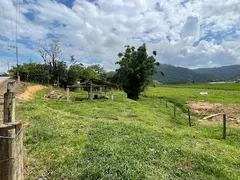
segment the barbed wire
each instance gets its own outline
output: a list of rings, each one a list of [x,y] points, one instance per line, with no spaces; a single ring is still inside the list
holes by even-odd
[[[23,128],[21,128],[17,134],[13,137],[1,136],[0,135],[0,139],[15,139],[16,140],[20,135],[23,130]]]

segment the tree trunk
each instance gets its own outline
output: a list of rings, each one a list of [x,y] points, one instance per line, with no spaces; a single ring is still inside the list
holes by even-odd
[[[127,92],[127,97],[130,99],[135,100],[139,99],[138,94],[128,93]]]

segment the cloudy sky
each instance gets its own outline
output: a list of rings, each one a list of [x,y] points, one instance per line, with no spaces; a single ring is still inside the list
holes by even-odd
[[[7,69],[7,61],[12,65],[16,64],[14,50],[8,46],[15,46],[16,32],[16,21],[18,24],[18,33],[19,59],[20,63],[27,62],[30,58],[34,61],[43,62],[36,51],[39,42],[48,42],[54,39],[59,40],[63,53],[63,60],[68,61],[70,55],[74,55],[78,61],[87,64],[99,63],[109,70],[115,69],[118,52],[124,51],[124,45],[131,45],[138,46],[143,43],[147,43],[149,54],[153,49],[158,52],[157,60],[163,63],[192,68],[205,67],[211,67],[235,64],[240,64],[240,0],[0,0],[0,73]]]

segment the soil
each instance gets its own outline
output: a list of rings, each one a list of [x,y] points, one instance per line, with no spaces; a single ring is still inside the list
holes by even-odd
[[[40,85],[37,85],[33,86],[29,86],[25,92],[17,96],[19,99],[28,100],[34,99],[33,98],[34,94],[38,91],[43,89],[47,87],[45,86]]]
[[[207,125],[218,125],[222,124],[223,120],[223,114],[226,113],[227,118],[227,122],[228,126],[236,128],[240,128],[240,105],[238,104],[230,104],[226,105],[226,104],[215,103],[205,102],[201,102],[189,101],[190,108],[193,113],[204,117],[200,120],[200,124]]]

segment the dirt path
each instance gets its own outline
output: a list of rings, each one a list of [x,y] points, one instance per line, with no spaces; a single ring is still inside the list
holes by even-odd
[[[240,105],[238,104],[231,104],[225,105],[227,104],[214,103],[206,102],[202,102],[188,101],[189,104],[192,112],[195,114],[203,116],[203,117],[200,121],[201,124],[206,125],[218,125],[222,124],[223,120],[223,113],[226,113],[227,117],[227,122],[230,127],[240,128]]]
[[[33,97],[37,91],[41,90],[47,87],[45,86],[40,85],[37,85],[33,86],[29,86],[25,92],[17,96],[19,99],[29,100],[33,99]]]

